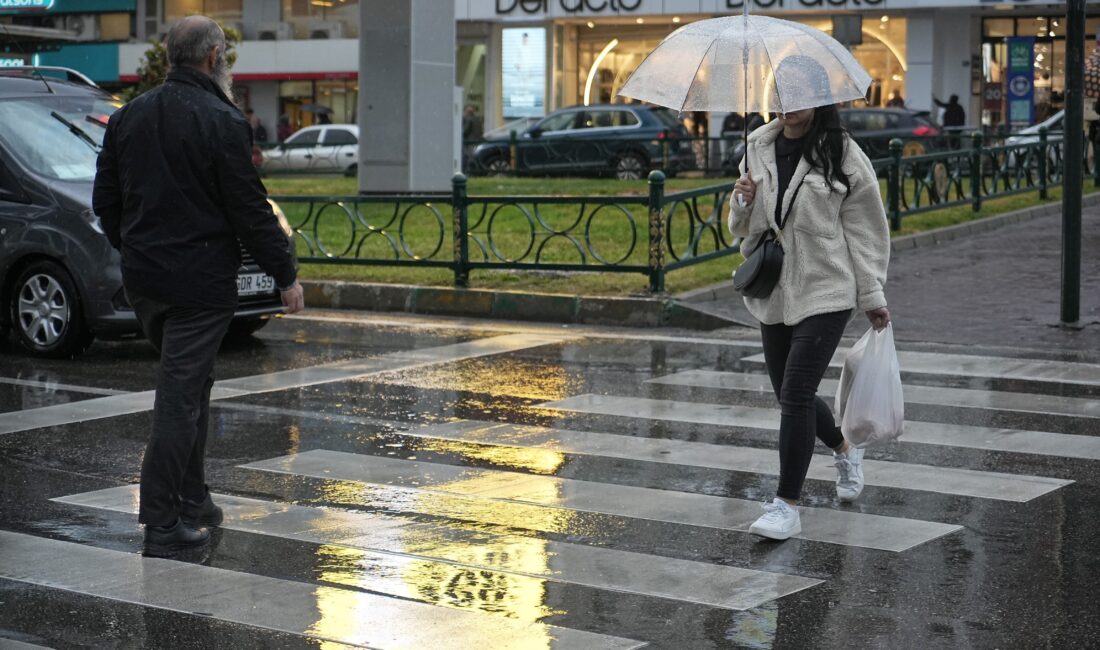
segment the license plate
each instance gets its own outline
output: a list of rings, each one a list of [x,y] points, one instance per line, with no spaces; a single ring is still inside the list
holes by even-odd
[[[239,296],[248,296],[273,293],[276,287],[274,280],[271,276],[263,273],[254,273],[250,274],[240,274],[237,280]]]

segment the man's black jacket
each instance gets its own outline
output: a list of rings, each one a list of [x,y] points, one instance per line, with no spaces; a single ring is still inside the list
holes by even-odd
[[[267,193],[251,161],[252,137],[247,119],[203,72],[186,68],[171,72],[162,86],[145,93],[117,111],[110,119],[98,160],[92,205],[112,245],[121,251],[124,285],[128,291],[172,305],[231,309],[237,305],[236,275],[240,264],[239,240],[281,289],[293,285],[297,273],[286,239],[266,199]]]

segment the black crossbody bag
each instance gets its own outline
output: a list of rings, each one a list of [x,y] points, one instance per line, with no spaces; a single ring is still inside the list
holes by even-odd
[[[784,251],[775,230],[769,227],[768,233],[764,235],[751,252],[745,257],[744,261],[736,270],[734,276],[734,288],[743,295],[752,298],[759,299],[768,297],[780,279],[784,256]],[[786,214],[778,225],[780,231],[785,227],[802,185],[800,181],[793,194]]]

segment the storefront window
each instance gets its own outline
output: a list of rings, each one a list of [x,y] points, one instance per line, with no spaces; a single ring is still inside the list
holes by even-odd
[[[285,117],[291,132],[317,124],[344,123],[353,124],[357,122],[358,81],[353,79],[338,79],[336,80],[302,81],[284,81],[279,84],[279,122]]]
[[[986,37],[1006,37],[1015,35],[1015,21],[1011,18],[1003,18],[1001,19],[987,19],[983,21],[983,35]]]
[[[193,14],[203,14],[219,21],[240,21],[242,17],[242,8],[243,0],[164,0],[164,14],[166,22],[171,22]]]
[[[302,39],[335,38],[357,38],[359,33],[359,0],[282,0],[283,14],[283,21],[293,25],[296,38]]]
[[[1005,38],[1013,36],[1034,38],[1034,87],[1035,121],[1039,123],[1065,107],[1065,64],[1066,60],[1065,21],[1061,16],[1031,16],[1014,18],[988,18],[983,20],[982,69],[982,125],[994,129],[999,128],[1004,120],[1004,68],[1007,57]],[[1100,27],[1100,16],[1086,19],[1085,58],[1091,57],[1095,49],[1095,38]]]

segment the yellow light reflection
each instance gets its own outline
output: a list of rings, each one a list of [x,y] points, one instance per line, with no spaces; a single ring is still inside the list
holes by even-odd
[[[464,442],[436,439],[426,439],[416,447],[420,450],[453,453],[468,458],[487,461],[496,466],[528,470],[536,473],[550,475],[556,474],[566,460],[564,454],[549,449],[494,446],[474,447]]]
[[[371,378],[371,381],[423,388],[445,390],[457,390],[494,395],[504,395],[542,401],[560,400],[581,391],[575,389],[584,382],[582,377],[571,377],[563,367],[550,364],[536,364],[514,359],[502,359],[493,361],[473,360],[442,366],[391,373]]]

